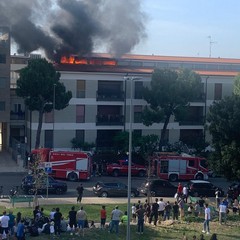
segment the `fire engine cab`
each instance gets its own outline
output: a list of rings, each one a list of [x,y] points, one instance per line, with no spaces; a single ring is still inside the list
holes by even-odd
[[[38,149],[32,150],[31,155],[31,159],[39,159],[40,164],[38,165],[43,166],[44,166],[46,162],[51,163],[52,168],[52,172],[50,175],[57,178],[63,179],[67,179],[70,181],[85,180],[90,179],[91,175],[91,158],[87,153],[74,151],[53,151],[52,149],[46,148],[42,148]]]
[[[184,180],[197,179],[199,180],[208,179],[208,175],[207,162],[205,158],[195,157],[188,155],[167,154],[161,153],[160,154],[156,153],[153,158],[153,164],[154,174],[158,176],[159,178],[168,180],[173,181]]]

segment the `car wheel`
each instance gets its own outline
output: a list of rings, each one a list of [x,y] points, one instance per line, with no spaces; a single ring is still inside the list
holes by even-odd
[[[35,190],[33,189],[28,189],[27,194],[30,195],[34,195],[35,194]]]
[[[131,192],[131,196],[132,198],[136,197],[136,193],[135,192]]]
[[[68,180],[71,181],[77,181],[78,179],[78,177],[76,173],[72,172],[68,174]]]
[[[102,192],[101,195],[101,197],[107,198],[108,197],[108,193],[106,192]]]
[[[203,180],[203,175],[201,174],[197,174],[195,178],[197,180]]]
[[[116,177],[120,176],[119,175],[119,170],[114,170],[113,172],[113,176]]]
[[[176,174],[172,174],[169,176],[169,180],[172,182],[176,182],[178,179],[178,175]]]
[[[139,171],[139,175],[138,173],[139,177],[144,177],[145,175],[145,171]]]
[[[63,189],[61,188],[56,188],[56,190],[55,190],[57,195],[59,195],[63,194]]]
[[[151,191],[151,196],[154,197],[156,196],[156,192],[155,191]]]

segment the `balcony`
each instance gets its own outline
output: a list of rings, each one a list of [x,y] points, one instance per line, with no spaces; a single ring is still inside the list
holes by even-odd
[[[10,120],[25,120],[25,112],[20,111],[22,112],[15,112],[11,111],[10,114]]]
[[[100,114],[96,116],[96,125],[98,126],[102,125],[103,126],[112,126],[123,125],[124,123],[124,116],[122,115],[110,114],[106,115]]]
[[[96,94],[96,100],[99,101],[124,101],[124,97],[125,95],[123,91],[114,92],[112,91],[97,91]]]
[[[202,117],[197,120],[187,120],[179,121],[179,125],[181,126],[185,126],[190,125],[191,126],[204,125],[204,121]]]

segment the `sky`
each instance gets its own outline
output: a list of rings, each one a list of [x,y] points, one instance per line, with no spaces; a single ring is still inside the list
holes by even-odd
[[[172,56],[209,57],[211,53],[211,57],[230,58],[240,58],[240,16],[239,12],[240,8],[240,0],[142,0],[142,9],[145,13],[147,17],[145,24],[147,36],[140,44],[136,46],[132,52],[138,54]],[[212,42],[211,47],[211,51],[210,50],[210,42]]]

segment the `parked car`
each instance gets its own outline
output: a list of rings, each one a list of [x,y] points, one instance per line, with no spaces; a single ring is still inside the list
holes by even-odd
[[[239,197],[240,195],[240,182],[235,182],[231,184],[228,188],[228,193],[227,191],[228,196],[234,200],[235,199]]]
[[[109,196],[116,197],[126,197],[128,194],[128,186],[122,183],[118,182],[111,182],[105,183],[101,182],[97,182],[93,187],[93,192],[99,197],[111,197]],[[139,196],[139,193],[137,189],[135,188],[131,188],[131,197],[135,197]]]
[[[54,178],[45,175],[40,177],[36,183],[36,181],[32,175],[26,175],[22,180],[21,187],[24,193],[30,195],[35,194],[36,191],[36,189],[38,194],[43,194],[47,192],[47,184],[48,186],[48,191],[49,193],[62,194],[66,192],[67,190],[67,184],[63,182],[55,180]],[[38,186],[35,185],[37,184]]]
[[[224,191],[220,188],[214,185],[208,181],[200,180],[190,180],[188,184],[188,187],[189,195],[192,196],[196,197],[201,196],[206,197],[204,196],[211,197],[215,197],[215,193],[217,189],[220,191],[220,195],[221,197],[224,196]]]
[[[147,197],[148,191],[150,191],[151,196],[167,197],[174,197],[177,191],[177,187],[170,183],[169,181],[161,179],[149,179],[151,180],[146,180],[138,190],[140,190],[138,191]]]

